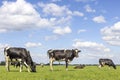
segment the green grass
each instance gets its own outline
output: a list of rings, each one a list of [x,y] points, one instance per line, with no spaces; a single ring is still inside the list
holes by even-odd
[[[11,67],[11,72],[7,72],[4,66],[0,66],[0,80],[120,80],[120,66],[117,66],[117,68],[115,71],[113,68],[109,69],[108,68],[107,66],[100,69],[96,66],[87,66],[83,69],[73,69],[74,66],[69,66],[68,71],[65,70],[65,66],[54,66],[54,71],[51,72],[49,69],[49,66],[46,66],[43,68],[39,66],[37,66],[37,72],[35,73],[28,73],[26,69],[24,68],[23,72],[19,72],[19,68],[16,69],[16,68]]]

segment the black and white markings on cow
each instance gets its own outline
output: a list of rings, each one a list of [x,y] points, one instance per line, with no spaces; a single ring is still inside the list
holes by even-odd
[[[74,69],[82,69],[86,66],[83,64],[82,64],[75,66]]]
[[[110,66],[108,67],[114,67],[112,68],[116,69],[116,66],[112,60],[107,58],[103,59],[101,59],[103,58],[99,59],[99,68],[104,67],[106,65]]]
[[[50,63],[49,61],[50,66],[50,70],[54,71],[53,70],[53,69],[52,65],[54,61],[62,61],[60,60],[65,61],[66,66],[66,70],[68,70],[68,63],[74,59],[74,57],[78,57],[78,53],[82,51],[81,50],[75,49],[69,50],[71,49],[59,50],[55,50],[51,49],[47,51],[47,53],[49,57]]]
[[[30,72],[36,72],[36,65],[33,61],[30,55],[30,52],[26,50],[28,49],[23,48],[13,47],[7,47],[5,48],[4,49],[4,53],[5,57],[6,67],[7,71],[10,71],[10,66],[9,68],[10,64],[10,61],[11,63],[14,58],[15,60],[20,62],[20,72],[22,72],[22,66],[25,65],[28,70],[28,72],[32,71]],[[30,69],[29,70],[29,68],[30,68]]]

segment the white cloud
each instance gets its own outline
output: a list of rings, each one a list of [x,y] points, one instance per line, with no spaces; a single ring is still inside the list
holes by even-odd
[[[106,41],[108,43],[112,45],[119,46],[120,46],[120,22],[118,22],[116,23],[110,27],[106,27],[102,29],[101,30],[102,35],[103,35],[102,39]]]
[[[8,31],[5,29],[0,29],[0,33],[4,33]]]
[[[86,5],[84,8],[85,8],[86,12],[96,12],[96,10],[91,8],[90,5]]]
[[[104,17],[100,15],[101,16],[97,16],[93,18],[93,21],[99,23],[105,23],[106,21]]]
[[[63,28],[59,27],[56,27],[53,31],[53,33],[60,35],[62,35],[67,34],[72,32],[71,28],[68,26]]]
[[[34,28],[52,28],[53,32],[57,34],[63,34],[61,35],[71,33],[71,29],[68,27],[62,27],[64,26],[68,26],[70,25],[70,21],[73,15],[74,16],[83,16],[85,15],[81,12],[77,11],[72,11],[66,6],[60,6],[54,3],[50,3],[46,4],[42,3],[39,3],[39,7],[38,8],[42,10],[40,11],[44,11],[39,13],[31,3],[29,3],[25,0],[16,0],[15,2],[5,1],[3,1],[3,3],[0,7],[0,31],[1,33],[4,32],[18,30],[18,31],[21,30],[29,29]],[[60,28],[63,28],[64,29],[63,33],[58,33],[62,31],[60,31]],[[46,15],[46,16],[44,15],[45,13]],[[59,26],[58,28],[56,27]],[[58,30],[59,28],[59,32]],[[57,29],[54,29],[55,28]]]
[[[41,45],[43,44],[39,43],[27,42],[25,45],[25,47],[36,47],[43,46]]]
[[[65,16],[63,17],[72,16],[81,16],[81,17],[85,15],[81,12],[79,11],[71,11],[68,7],[64,5],[65,6],[60,6],[54,3],[45,4],[43,3],[39,3],[38,5],[43,8],[43,12],[47,15],[51,15],[57,17]]]
[[[51,27],[53,24],[53,22],[46,18],[41,18],[40,14],[36,11],[32,4],[29,3],[24,0],[18,0],[15,2],[13,2],[3,1],[2,7],[1,5],[0,10],[0,32],[4,32],[12,30],[21,30],[33,28],[42,28]]]
[[[110,52],[110,49],[104,46],[103,44],[89,41],[81,41],[77,40],[73,43],[73,47],[81,49],[87,51],[89,53],[103,53]]]
[[[60,6],[54,3],[45,4],[43,3],[39,3],[38,5],[43,8],[43,12],[48,15],[57,16],[63,16],[68,15],[73,13],[65,6]]]
[[[78,16],[84,16],[84,14],[83,13],[78,11],[74,11],[73,14],[73,15]]]

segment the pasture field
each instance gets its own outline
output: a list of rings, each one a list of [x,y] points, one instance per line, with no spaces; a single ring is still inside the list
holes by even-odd
[[[49,69],[49,66],[45,66],[42,68],[41,66],[37,66],[37,72],[35,73],[28,73],[26,69],[24,68],[23,72],[19,72],[19,68],[17,68],[17,69],[11,66],[11,72],[7,72],[4,66],[0,66],[0,80],[120,80],[120,65],[119,67],[118,65],[116,70],[112,69],[114,68],[108,69],[108,67],[106,66],[100,69],[96,66],[87,66],[83,69],[76,69],[72,68],[75,66],[69,66],[69,70],[67,71],[65,70],[65,66],[54,66],[54,71],[51,72]]]

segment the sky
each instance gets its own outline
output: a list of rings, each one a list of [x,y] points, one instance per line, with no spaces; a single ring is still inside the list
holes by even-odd
[[[120,4],[119,6],[120,1],[118,0],[0,0],[0,61],[4,61],[4,51],[3,53],[4,48],[8,46],[13,47],[23,47],[29,50],[33,60],[34,61],[38,63],[48,63],[49,61],[47,54],[48,49],[74,49],[76,48],[82,51],[79,54],[79,58],[75,58],[71,63],[72,64],[98,64],[99,57],[100,58],[109,58],[113,60],[116,64],[120,64],[120,57],[119,59],[120,53],[120,9],[119,11]]]

